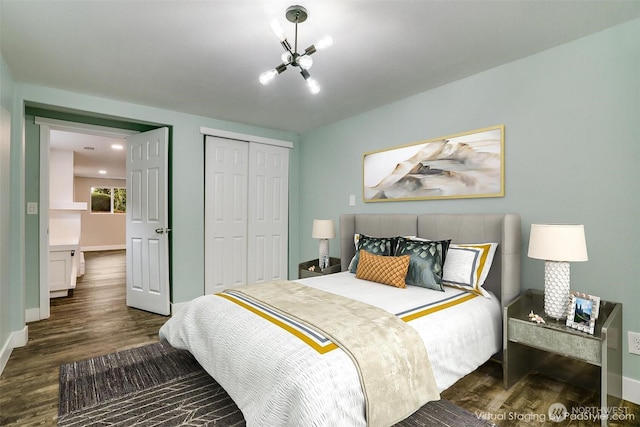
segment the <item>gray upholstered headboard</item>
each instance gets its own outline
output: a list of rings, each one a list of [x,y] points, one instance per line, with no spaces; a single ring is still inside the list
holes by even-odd
[[[519,214],[351,214],[342,214],[340,220],[341,266],[343,271],[347,270],[349,262],[355,253],[353,238],[355,232],[377,237],[414,236],[435,240],[451,239],[452,243],[478,243],[495,242],[499,243],[489,275],[483,287],[494,293],[500,299],[503,306],[513,300],[520,292],[521,221]]]

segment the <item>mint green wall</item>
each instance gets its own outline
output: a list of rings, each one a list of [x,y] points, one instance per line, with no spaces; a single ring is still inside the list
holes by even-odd
[[[11,73],[3,57],[0,55],[0,355],[9,341],[11,332],[21,328],[21,318],[16,317],[13,300],[19,290],[19,286],[12,286],[11,279],[13,273],[11,268],[12,254],[12,237],[11,216],[13,212],[9,203],[11,196],[11,123],[14,112],[14,90],[15,84]],[[4,365],[0,360],[0,371]]]
[[[118,118],[123,118],[144,123],[160,123],[172,126],[171,167],[171,197],[172,239],[171,243],[172,261],[172,292],[173,302],[185,302],[203,294],[204,288],[204,261],[203,256],[204,240],[202,231],[204,226],[203,199],[204,181],[203,137],[200,131],[201,126],[295,142],[291,154],[292,170],[297,170],[297,155],[296,151],[297,135],[289,133],[181,113],[44,87],[17,83],[15,96],[20,105],[25,103],[56,107]],[[37,284],[30,281],[27,285],[27,308],[38,307]],[[39,160],[33,156],[25,156],[26,164],[21,173],[37,169]],[[292,184],[291,205],[292,218],[297,218],[296,184]],[[29,258],[25,263],[27,269],[37,269],[37,262]],[[26,233],[30,240],[37,235],[32,229],[31,220]],[[14,118],[14,124],[23,120],[24,112],[17,111]],[[292,251],[297,251],[297,242],[291,242]],[[298,227],[295,219],[292,226]]]
[[[24,215],[25,227],[25,263],[36,268],[26,268],[25,273],[25,302],[26,308],[35,308],[39,307],[40,292],[39,291],[39,270],[38,266],[39,260],[39,235],[40,231],[39,222],[40,214],[36,215]],[[39,163],[40,159],[40,127],[34,123],[34,117],[26,114],[24,123],[25,133],[25,145],[24,149],[26,162],[25,163],[25,202],[39,202],[39,182],[40,176],[39,171],[40,167]]]
[[[515,212],[522,216],[525,255],[530,223],[558,222],[581,223],[586,227],[589,262],[572,264],[572,284],[576,289],[624,304],[624,376],[640,379],[640,357],[627,354],[627,330],[640,331],[638,279],[640,274],[640,199],[638,170],[640,156],[640,19],[625,24],[541,53],[405,99],[302,135],[300,147],[300,212],[300,261],[317,257],[317,242],[310,238],[312,218],[338,218],[339,213],[434,212]],[[372,203],[362,203],[362,156],[364,152],[485,127],[505,124],[506,194],[501,198]],[[523,288],[543,288],[543,262],[525,257],[522,261]],[[331,256],[339,256],[339,242],[331,240]],[[356,194],[357,206],[348,207],[349,194]]]

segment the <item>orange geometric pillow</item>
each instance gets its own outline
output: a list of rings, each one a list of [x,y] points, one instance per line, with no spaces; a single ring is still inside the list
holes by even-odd
[[[382,256],[373,254],[361,248],[359,257],[360,257],[356,272],[356,277],[362,279],[367,280],[400,288],[406,288],[405,280],[410,260],[410,255],[398,256],[399,257],[387,256]]]

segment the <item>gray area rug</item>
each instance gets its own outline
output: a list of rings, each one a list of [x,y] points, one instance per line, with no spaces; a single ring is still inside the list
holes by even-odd
[[[223,427],[244,426],[245,422],[241,412],[223,388],[207,374],[187,351],[175,349],[166,343],[161,342],[60,366],[60,376],[58,426],[218,426]],[[395,425],[399,427],[422,426],[484,427],[493,425],[443,399],[425,405],[410,417]]]

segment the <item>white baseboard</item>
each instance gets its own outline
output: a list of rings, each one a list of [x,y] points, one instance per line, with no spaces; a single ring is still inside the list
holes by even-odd
[[[23,329],[19,331],[12,332],[0,351],[0,374],[2,373],[7,363],[14,348],[23,346],[27,344],[28,338],[28,327],[26,324]]]
[[[41,320],[40,315],[40,308],[33,308],[29,309],[25,309],[25,322],[28,323]]]
[[[171,315],[174,315],[183,309],[189,302],[183,302],[181,303],[172,303],[171,306]]]
[[[13,347],[9,346],[12,340],[10,336],[4,344],[1,350],[0,351],[0,374],[3,372],[4,368],[10,357]]]
[[[120,245],[111,245],[89,246],[83,246],[81,247],[81,251],[87,252],[94,251],[98,251],[119,250],[125,250],[126,248],[126,244],[122,244]]]
[[[14,331],[11,336],[11,341],[10,341],[12,348],[21,347],[26,345],[28,341],[28,326],[26,325],[19,331]]]
[[[623,399],[630,402],[640,405],[640,380],[638,380],[626,377],[623,377]]]

